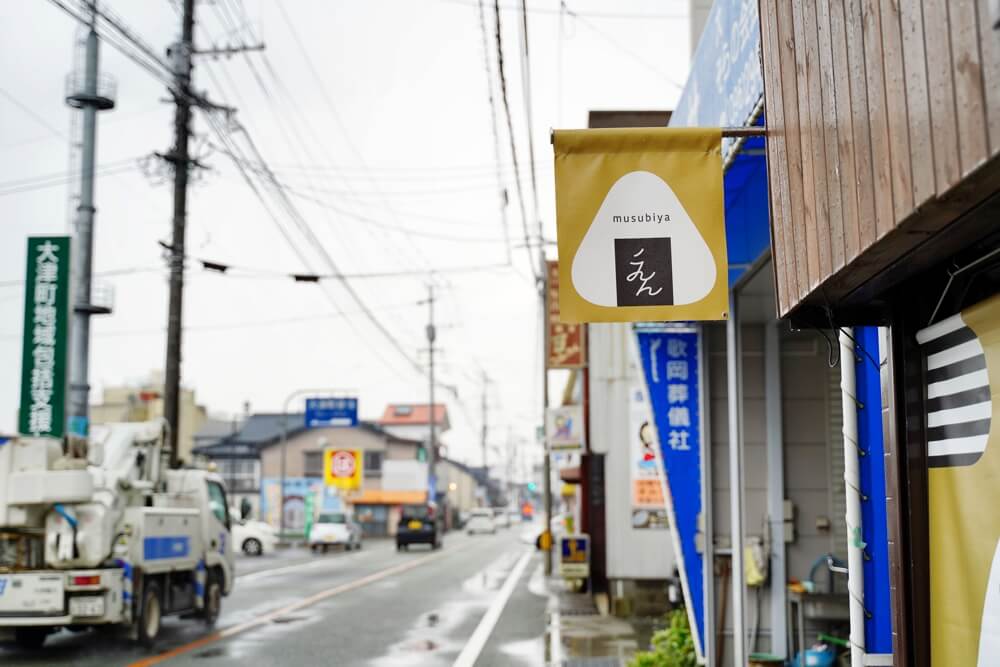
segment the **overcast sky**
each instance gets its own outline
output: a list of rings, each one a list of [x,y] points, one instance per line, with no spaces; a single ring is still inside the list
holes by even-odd
[[[205,167],[191,190],[187,241],[190,256],[249,269],[223,276],[206,273],[195,259],[188,262],[182,382],[213,415],[233,416],[249,401],[252,411],[279,411],[287,394],[303,387],[334,387],[356,391],[363,417],[377,418],[386,403],[426,401],[427,381],[367,319],[340,283],[298,284],[282,274],[331,271],[324,253],[346,274],[437,269],[439,274],[350,280],[351,286],[412,359],[424,364],[427,284],[436,285],[440,379],[458,389],[459,401],[445,392],[454,428],[444,439],[451,455],[478,465],[482,372],[489,374],[490,443],[505,447],[509,429],[537,455],[533,433],[540,420],[540,328],[498,81],[492,3],[488,3],[486,45],[492,76],[488,79],[477,0],[201,0],[198,5],[197,47],[264,41],[265,54],[197,60],[195,81],[214,101],[238,108],[235,118],[247,131],[232,135],[242,148],[251,136],[301,216],[297,223],[265,192],[272,213],[253,195],[201,113],[196,114],[194,149]],[[164,365],[167,282],[159,241],[169,241],[172,192],[150,155],[171,145],[172,112],[162,83],[104,43],[101,70],[117,80],[117,108],[99,115],[97,200],[95,272],[121,272],[94,279],[115,289],[114,314],[92,320],[91,402],[100,402],[102,387],[141,381]],[[64,78],[73,68],[77,24],[47,0],[0,2],[0,211],[0,400],[0,432],[13,432],[18,404],[25,239],[30,235],[68,232],[71,112],[64,102]],[[669,109],[676,102],[689,65],[687,0],[577,0],[565,4],[580,17],[561,15],[556,0],[531,0],[528,20],[537,192],[546,238],[555,239],[550,127],[584,127],[590,109]],[[516,1],[502,0],[501,11],[507,85],[531,235],[535,233]],[[160,54],[179,34],[178,10],[171,0],[102,2]],[[510,195],[505,233],[501,215],[489,96],[492,89],[500,134],[500,176]],[[498,266],[478,273],[451,273],[449,267]]]

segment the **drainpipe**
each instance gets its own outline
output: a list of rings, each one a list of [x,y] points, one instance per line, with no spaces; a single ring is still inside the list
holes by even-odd
[[[765,396],[767,467],[768,472],[767,501],[769,524],[771,585],[771,654],[783,658],[787,658],[787,614],[786,559],[784,509],[784,490],[781,364],[780,328],[783,324],[779,321],[765,324]]]
[[[733,664],[742,667],[747,664],[746,644],[745,579],[743,556],[744,552],[744,543],[742,435],[743,431],[742,414],[742,352],[738,306],[738,293],[730,289],[729,302],[729,318],[727,322],[727,360],[729,460],[729,468],[731,519],[733,624]]]
[[[849,594],[851,667],[863,667],[865,650],[864,624],[865,620],[863,597],[864,586],[863,575],[863,545],[861,527],[861,493],[859,483],[859,459],[855,356],[853,341],[849,338],[847,330],[841,330],[839,334],[845,470],[846,502],[846,523],[848,538],[848,590]]]

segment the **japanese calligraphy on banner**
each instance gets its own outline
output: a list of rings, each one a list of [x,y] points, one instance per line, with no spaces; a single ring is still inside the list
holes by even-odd
[[[67,384],[67,348],[69,319],[70,252],[70,237],[28,237],[27,257],[19,430],[24,435],[62,437],[65,430],[65,404]]]
[[[668,527],[666,507],[663,486],[659,448],[654,428],[650,421],[651,412],[643,387],[637,384],[629,389],[629,435],[631,464],[632,510],[631,522],[634,529],[664,529]]]
[[[697,545],[703,504],[702,461],[702,417],[701,376],[702,336],[700,328],[676,327],[653,330],[637,330],[639,354],[664,470],[667,511],[676,553],[680,563],[679,569],[691,626],[699,656],[704,656],[704,597],[706,572],[703,555]]]
[[[546,325],[548,330],[547,357],[547,368],[578,368],[586,365],[585,328],[582,324],[565,323],[560,320],[559,297],[559,276],[558,261],[547,261],[547,309]]]
[[[930,603],[931,665],[995,665],[1000,654],[1000,514],[995,511],[1000,505],[1000,429],[997,408],[1000,403],[1000,293],[915,333],[926,360],[926,414]]]
[[[726,319],[728,274],[724,217],[720,128],[631,128],[558,131],[554,132],[557,227],[560,267],[559,297],[561,318],[566,322],[616,321],[686,321]]]

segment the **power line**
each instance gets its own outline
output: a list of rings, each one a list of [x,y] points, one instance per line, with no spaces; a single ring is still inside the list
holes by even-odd
[[[506,256],[509,264],[512,260],[512,252],[508,219],[506,211],[507,205],[507,197],[506,190],[503,186],[500,158],[501,153],[496,103],[493,91],[493,78],[489,54],[490,52],[488,34],[486,25],[484,0],[478,0],[478,10],[482,42],[489,105],[491,118],[490,127],[494,142],[495,172],[500,202],[501,219],[505,242]]]
[[[684,86],[666,75],[660,68],[652,64],[629,48],[625,46],[591,22],[583,15],[571,9],[562,1],[560,10],[577,20],[590,30],[612,46],[631,58],[631,59],[679,90],[683,90]]]
[[[64,172],[63,174],[21,184],[0,185],[0,197],[70,184],[80,174],[71,172]],[[106,165],[95,169],[95,177],[102,176],[115,175],[138,170],[137,164],[121,164],[116,166]]]
[[[582,12],[583,16],[596,19],[654,20],[686,20],[690,17],[684,13],[635,13],[613,12],[588,12]],[[544,7],[528,7],[527,11],[534,14],[549,15],[555,15],[560,13],[559,9]],[[473,1],[464,0],[438,0],[443,3],[474,7]],[[500,9],[512,11],[524,11],[523,6],[515,5],[501,5]]]
[[[529,44],[528,38],[527,7],[526,0],[522,0],[522,14],[521,33],[523,53],[522,66],[522,86],[524,90],[524,97],[526,120],[526,126],[528,137],[529,162],[533,199],[533,210],[538,228],[538,235],[539,243],[543,243],[543,227],[540,213],[533,138],[533,118],[531,100],[531,86]]]
[[[498,71],[501,92],[510,142],[516,189],[520,209],[524,240],[529,257],[529,265],[536,283],[539,279],[539,275],[531,259],[530,242],[530,236],[527,224],[527,216],[517,157],[516,142],[507,92],[506,79],[504,69],[501,20],[499,0],[495,0],[494,4],[495,14],[496,39]]]
[[[320,74],[313,60],[309,54],[283,3],[278,3],[278,8],[287,27],[292,35],[296,45],[305,62],[310,73],[317,86],[322,98],[341,133],[345,143],[365,169],[368,179],[376,190],[380,190],[380,185],[370,174],[367,170],[363,156],[353,141],[333,102],[324,78]],[[396,210],[383,198],[382,203],[386,211],[395,218]],[[417,253],[426,266],[427,261],[418,250]],[[415,246],[411,249],[416,250]]]
[[[54,135],[65,140],[69,140],[65,133],[56,128],[32,109],[18,100],[10,93],[6,90],[0,87],[0,95],[3,95],[10,102],[34,120],[40,125],[48,130]]]

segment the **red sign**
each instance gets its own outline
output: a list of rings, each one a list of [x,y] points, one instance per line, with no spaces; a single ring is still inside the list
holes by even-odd
[[[585,331],[583,325],[560,322],[559,301],[559,274],[557,261],[547,261],[547,312],[546,323],[548,336],[546,368],[578,368],[586,365]]]

